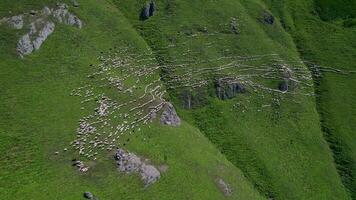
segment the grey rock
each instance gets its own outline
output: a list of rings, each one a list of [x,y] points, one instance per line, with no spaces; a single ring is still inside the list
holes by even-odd
[[[181,123],[181,121],[178,115],[177,115],[176,111],[174,107],[171,103],[166,103],[165,109],[162,114],[160,120],[161,124],[173,126],[179,126]]]
[[[70,13],[68,13],[67,17],[64,23],[66,24],[75,26],[81,29],[83,27],[83,23],[82,22],[78,17]]]
[[[150,17],[153,16],[156,10],[156,6],[155,2],[151,1],[149,5],[149,15]]]
[[[30,15],[36,15],[37,13],[37,11],[33,10],[31,10],[30,13]]]
[[[19,15],[17,16],[13,16],[8,19],[7,22],[10,26],[16,29],[22,29],[24,24],[23,17],[23,15]]]
[[[139,173],[141,177],[141,179],[144,183],[146,188],[147,187],[156,182],[160,177],[160,173],[158,169],[155,166],[145,163],[147,161],[142,161],[141,158],[136,155],[132,153],[127,152],[122,149],[118,149],[114,157],[116,161],[118,169],[120,172],[131,173]]]
[[[74,7],[79,7],[79,2],[78,4],[77,0],[72,0],[72,3]]]
[[[94,195],[90,192],[84,192],[83,196],[88,199],[93,199],[94,197]]]
[[[278,89],[283,92],[289,91],[288,90],[289,86],[287,81],[282,81],[284,82],[280,82],[278,86]]]
[[[237,20],[234,16],[232,19],[231,17],[231,24],[230,22],[231,31],[236,34],[238,34],[239,33]]]
[[[270,25],[274,24],[275,19],[273,15],[268,12],[265,11],[263,14],[263,21],[265,24],[269,24]]]
[[[232,191],[230,185],[226,183],[223,179],[219,178],[217,181],[217,184],[219,188],[222,192],[224,195],[224,196],[228,197],[232,195]]]
[[[39,32],[36,38],[35,38],[33,42],[33,47],[34,45],[35,50],[38,50],[46,39],[48,38],[48,36],[52,34],[55,28],[55,24],[52,22],[46,22],[42,29]]]
[[[235,80],[227,78],[223,78],[225,79],[218,79],[215,84],[216,92],[217,97],[222,100],[231,99],[235,97],[238,93],[245,93],[246,91],[245,86]]]
[[[27,55],[33,52],[34,48],[30,38],[30,36],[29,34],[25,34],[19,41],[17,45],[17,50],[18,54],[22,57],[25,55]]]
[[[134,154],[125,152],[124,150],[120,149],[116,152],[115,158],[117,161],[117,166],[119,170],[119,171],[129,173],[135,172],[139,171],[140,166],[141,168],[142,163],[140,158]]]
[[[151,5],[147,4],[142,8],[140,15],[140,20],[143,20],[141,21],[147,20],[150,16],[150,6]]]
[[[21,37],[17,44],[17,51],[21,58],[34,52],[32,51],[38,50],[48,37],[54,32],[55,26],[54,22],[63,23],[69,25],[75,26],[79,28],[83,28],[83,22],[76,16],[68,11],[68,6],[65,4],[57,4],[57,6],[54,10],[46,6],[42,10],[38,11],[32,11],[29,13],[33,16],[26,14],[15,16],[8,18],[4,18],[0,20],[0,24],[4,23],[8,23],[12,27],[16,29],[29,28],[29,32]],[[29,16],[26,19],[27,25],[23,19],[25,16]],[[40,15],[34,15],[38,13]],[[52,20],[56,20],[53,22]]]
[[[42,14],[46,16],[48,16],[52,14],[52,10],[46,6],[47,7],[44,7],[41,11]]]
[[[141,178],[143,181],[146,187],[156,182],[160,177],[160,173],[154,166],[150,165],[143,164],[140,169]]]

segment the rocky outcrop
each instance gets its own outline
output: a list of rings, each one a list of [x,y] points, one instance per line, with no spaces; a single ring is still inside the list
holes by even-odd
[[[173,126],[179,126],[181,123],[181,121],[179,117],[176,112],[175,108],[174,107],[171,103],[166,103],[165,109],[164,110],[161,116],[160,120],[161,124]]]
[[[220,178],[216,180],[216,182],[220,190],[224,195],[224,196],[228,197],[232,195],[232,191],[230,185],[226,183],[223,179]]]
[[[262,22],[266,24],[270,25],[274,24],[275,20],[274,16],[270,13],[266,11],[264,11],[262,17]]]
[[[36,11],[19,15],[8,18],[4,18],[0,20],[0,25],[6,23],[11,27],[19,30],[25,28],[29,29],[29,32],[22,36],[19,40],[17,44],[17,51],[19,56],[23,57],[30,54],[34,51],[39,49],[42,45],[54,31],[56,26],[55,23],[61,23],[82,28],[84,23],[76,16],[68,11],[68,6],[65,4],[58,4],[55,8],[44,7],[42,10]]]
[[[289,68],[286,66],[282,66],[282,69],[281,67],[283,81],[281,81],[278,85],[278,89],[282,92],[287,92],[289,89],[293,81],[293,71]]]
[[[245,93],[246,91],[245,87],[243,84],[232,78],[221,78],[217,80],[215,84],[216,94],[218,98],[222,100],[231,99],[235,97],[238,93]]]
[[[146,4],[142,9],[140,15],[140,19],[143,21],[148,19],[153,16],[156,10],[156,5],[154,1],[149,2],[151,3],[146,3]]]
[[[151,165],[147,163],[147,160],[143,161],[142,160],[141,158],[136,155],[132,153],[127,152],[122,149],[118,149],[115,155],[115,158],[118,170],[121,172],[130,173],[136,173],[140,174],[142,180],[146,187],[156,182],[160,177],[160,173],[155,166]]]
[[[239,33],[237,20],[234,16],[233,18],[232,16],[230,24],[231,30],[234,34],[238,34]]]
[[[93,193],[86,191],[88,192],[84,192],[83,197],[90,200],[100,200],[92,194]]]

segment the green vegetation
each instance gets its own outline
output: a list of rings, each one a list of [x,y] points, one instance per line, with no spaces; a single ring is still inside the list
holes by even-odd
[[[340,1],[243,0],[237,1],[226,0],[214,1],[156,0],[157,10],[154,16],[145,21],[139,21],[139,14],[146,1],[142,0],[124,1],[120,0],[78,0],[80,8],[69,8],[86,23],[83,29],[58,24],[55,32],[46,40],[41,49],[23,59],[16,57],[16,43],[23,33],[0,24],[0,197],[5,200],[20,199],[81,199],[84,191],[90,191],[101,199],[294,199],[356,199],[356,144],[355,139],[356,91],[352,86],[356,83],[356,75],[351,73],[344,75],[322,72],[322,77],[315,76],[312,66],[306,66],[299,61],[306,60],[321,66],[327,66],[349,71],[355,71],[356,35],[352,19],[356,10],[352,2]],[[161,75],[162,81],[168,92],[166,98],[174,103],[183,122],[179,128],[160,125],[159,120],[141,127],[141,131],[120,138],[126,149],[151,160],[156,166],[167,165],[168,169],[158,182],[145,189],[138,176],[118,173],[111,153],[102,153],[96,162],[87,160],[91,168],[88,173],[82,174],[71,166],[71,160],[79,157],[77,151],[68,147],[75,137],[78,120],[94,110],[94,105],[87,110],[82,110],[81,99],[68,95],[76,88],[88,83],[87,75],[94,72],[93,66],[99,64],[97,57],[118,48],[131,47],[137,55],[149,51],[153,60],[163,68],[154,77]],[[247,92],[227,101],[216,98],[214,79],[234,74],[238,70],[192,74],[195,79],[209,81],[205,86],[195,88],[172,87],[172,80],[194,70],[225,65],[223,58],[231,56],[256,57],[249,65],[276,68],[276,64],[297,65],[308,76],[314,75],[316,98],[308,95],[314,91],[313,87],[296,87],[287,93],[260,91],[247,88]],[[14,1],[2,0],[0,4],[0,18],[39,9],[46,5],[54,5],[56,1],[49,0],[33,1],[28,0]],[[217,178],[222,178],[231,186],[233,193],[231,197],[225,197],[216,184]],[[263,79],[259,77],[251,79],[275,90],[282,79]],[[266,23],[263,18],[271,12],[276,18],[273,24]],[[231,19],[237,19],[238,35],[231,30]],[[172,66],[189,63],[183,68],[176,68]],[[253,67],[247,74],[253,75],[256,71]],[[123,97],[117,96],[117,101],[126,101]],[[178,81],[173,86],[185,84]],[[187,97],[192,104],[187,105]]]
[[[354,74],[343,75],[339,75],[331,73],[327,73],[320,78],[315,79],[316,84],[318,110],[320,114],[323,131],[333,153],[336,164],[344,184],[350,192],[354,200],[356,197],[356,183],[355,178],[356,174],[355,145],[355,124],[351,121],[356,118],[355,108],[356,104],[354,96],[355,92],[354,86],[356,78]],[[280,13],[281,20],[285,21],[298,47],[300,54],[305,60],[309,60],[321,65],[333,66],[339,69],[344,70],[354,71],[356,66],[354,60],[356,53],[356,41],[355,43],[356,31],[353,29],[346,29],[332,23],[322,23],[317,16],[303,13],[313,13],[312,1],[308,1],[304,3],[292,2],[285,1],[278,3],[269,0],[269,4],[276,13]],[[329,7],[329,10],[342,11],[345,6],[355,14],[355,7],[352,7],[352,3],[346,4],[342,1],[330,1],[329,4],[325,3],[324,5]],[[292,9],[301,14],[295,15],[289,14]],[[335,14],[326,12],[330,18],[334,18]]]

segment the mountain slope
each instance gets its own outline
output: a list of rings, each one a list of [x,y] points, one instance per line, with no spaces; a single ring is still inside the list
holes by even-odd
[[[261,99],[260,95],[250,94],[239,95],[236,99],[225,101],[216,100],[211,86],[206,88],[193,90],[189,97],[197,106],[191,110],[181,112],[185,119],[198,127],[227,157],[230,161],[243,170],[246,175],[265,196],[277,199],[348,199],[349,197],[341,182],[336,170],[330,151],[322,135],[318,114],[315,108],[314,99],[301,94],[273,95],[266,94],[265,99]],[[119,9],[123,9],[126,15],[156,53],[156,57],[164,63],[177,62],[184,58],[202,61],[225,56],[225,48],[239,56],[264,55],[270,53],[278,54],[278,58],[289,65],[298,60],[299,54],[291,38],[278,23],[271,25],[266,24],[263,19],[264,14],[269,12],[264,4],[258,1],[243,1],[242,3],[229,1],[210,2],[196,1],[192,2],[178,1],[157,1],[159,10],[158,15],[140,23],[138,14],[145,1],[124,2],[115,0]],[[170,95],[181,108],[187,108],[186,90],[182,89],[171,91]],[[237,35],[229,34],[229,27],[230,19],[235,17],[239,23],[241,32]],[[185,70],[213,65],[218,63],[193,65]],[[266,65],[271,65],[268,57],[259,61]],[[171,45],[176,47],[162,52],[161,48]],[[237,104],[248,109],[246,113],[241,108],[235,109]],[[213,48],[203,45],[214,41]],[[272,105],[271,109],[263,109],[264,104]],[[268,84],[272,87],[276,87],[272,79]],[[208,74],[214,79],[218,74]],[[192,55],[184,53],[188,48]],[[183,72],[173,71],[179,75]]]
[[[142,12],[148,2],[141,0],[124,1],[120,0],[78,0],[80,7],[74,8],[68,0],[69,10],[85,22],[82,29],[59,24],[39,50],[21,60],[16,54],[16,42],[25,33],[0,24],[0,152],[0,196],[4,199],[81,199],[86,190],[103,199],[352,199],[354,184],[353,143],[354,91],[351,86],[355,77],[348,74],[347,79],[332,73],[323,73],[323,79],[315,79],[314,67],[301,61],[308,60],[315,64],[329,66],[342,66],[349,71],[353,69],[354,45],[352,27],[346,30],[340,26],[349,19],[349,15],[338,18],[343,9],[327,16],[332,16],[321,21],[316,13],[323,12],[323,6],[317,11],[313,2],[243,0],[239,1],[210,1],[157,0],[154,15],[143,21]],[[119,103],[128,103],[132,98],[146,93],[147,83],[157,84],[151,95],[158,88],[165,88],[168,93],[160,96],[174,104],[182,121],[181,127],[162,126],[158,117],[147,124],[124,134],[114,145],[135,153],[156,166],[164,166],[160,180],[146,188],[137,174],[118,173],[111,151],[101,150],[95,160],[78,154],[78,150],[71,147],[77,136],[78,121],[96,111],[96,102],[83,103],[84,99],[70,95],[89,85],[93,88],[91,92],[102,94]],[[133,71],[136,76],[154,69],[141,83],[129,78],[123,85],[129,89],[123,94],[111,87],[105,88],[100,79],[91,74],[106,71],[107,57],[113,57],[129,67],[113,72],[119,79],[124,79],[128,73]],[[14,2],[6,0],[0,2],[0,18],[41,9],[45,6],[56,6],[57,1],[47,0],[35,1],[23,0]],[[90,166],[88,173],[81,173],[71,164],[74,158],[82,160]],[[124,110],[108,121],[124,121],[129,110]],[[230,197],[218,181],[223,179],[229,186],[232,192]],[[327,46],[331,46],[341,52],[337,54]],[[330,28],[336,32],[328,38]],[[135,106],[141,106],[144,102],[140,99]],[[339,105],[344,99],[348,104]],[[107,129],[100,129],[103,136]],[[314,99],[314,88],[318,95]],[[142,112],[152,109],[147,107]]]
[[[71,91],[88,81],[87,75],[93,70],[92,64],[96,65],[99,61],[95,59],[102,53],[107,54],[110,48],[133,46],[139,51],[148,49],[145,43],[115,7],[107,1],[81,1],[78,9],[70,8],[86,23],[82,30],[58,24],[55,31],[45,42],[39,50],[23,59],[18,58],[15,52],[17,40],[22,35],[14,30],[3,26],[0,31],[1,39],[1,96],[0,135],[1,139],[0,189],[1,199],[80,199],[85,191],[90,191],[101,199],[115,199],[119,198],[132,199],[189,199],[223,199],[224,195],[215,183],[217,178],[223,178],[235,192],[232,198],[263,199],[246,180],[238,169],[226,160],[198,130],[184,122],[180,128],[169,128],[153,123],[151,129],[142,126],[141,134],[134,135],[125,148],[149,158],[155,163],[168,165],[168,169],[159,182],[145,190],[137,175],[126,175],[118,172],[111,155],[104,153],[91,168],[87,174],[82,174],[72,167],[71,159],[79,157],[78,153],[70,148],[67,153],[63,151],[76,136],[77,121],[95,108],[81,111],[80,99],[70,96]],[[11,2],[1,1],[0,8],[19,8],[14,14],[40,9],[51,4],[45,0],[35,5],[31,1]],[[0,14],[9,16],[5,10]],[[57,150],[60,155],[54,155]]]
[[[286,1],[278,3],[274,1],[269,1],[270,6],[280,15],[281,20],[285,21],[285,26],[294,38],[300,52],[304,59],[312,61],[316,64],[324,66],[329,66],[339,70],[339,73],[326,72],[320,77],[315,77],[316,89],[318,94],[317,98],[318,110],[321,117],[321,121],[324,135],[332,150],[337,167],[344,184],[348,188],[354,200],[356,198],[355,193],[355,168],[355,128],[355,109],[356,103],[354,99],[355,93],[354,85],[356,78],[354,72],[356,68],[354,60],[356,53],[356,45],[355,41],[356,33],[355,27],[349,27],[347,23],[355,19],[355,2],[351,1],[343,1],[307,1],[303,3],[290,2]]]

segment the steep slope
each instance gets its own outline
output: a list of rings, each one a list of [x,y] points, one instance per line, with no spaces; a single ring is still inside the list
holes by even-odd
[[[281,19],[285,24],[285,28],[290,32],[297,44],[300,52],[304,59],[312,61],[317,65],[328,66],[338,70],[337,73],[329,72],[324,72],[321,77],[315,77],[316,88],[318,93],[317,100],[318,108],[321,118],[322,127],[324,135],[332,150],[337,167],[344,184],[349,190],[353,198],[356,199],[355,192],[356,185],[355,134],[355,113],[356,102],[354,97],[356,91],[354,87],[356,78],[355,71],[356,67],[355,63],[356,49],[356,28],[347,22],[355,20],[356,7],[355,1],[339,1],[307,1],[303,3],[284,1],[269,1],[269,4],[274,11],[279,14]]]
[[[119,9],[123,10],[134,26],[153,49],[157,58],[163,64],[172,63],[180,66],[181,60],[189,60],[193,64],[183,65],[184,69],[164,69],[162,73],[168,86],[173,82],[179,85],[175,78],[181,76],[186,73],[185,77],[192,77],[184,79],[183,87],[170,90],[170,96],[180,107],[180,113],[185,119],[198,127],[227,157],[230,161],[243,170],[246,175],[265,196],[275,199],[350,199],[337,173],[330,150],[322,135],[314,98],[304,94],[308,94],[309,90],[303,89],[282,94],[275,92],[263,92],[249,88],[249,92],[244,94],[238,94],[236,98],[225,101],[216,99],[214,88],[214,81],[222,75],[218,70],[205,74],[208,78],[195,74],[195,69],[200,69],[227,64],[223,62],[219,62],[231,53],[243,57],[269,55],[257,60],[256,63],[245,63],[253,68],[247,76],[254,77],[258,72],[258,65],[277,67],[280,63],[297,68],[299,54],[291,38],[278,22],[270,24],[269,12],[264,4],[258,1],[242,1],[243,5],[236,1],[156,1],[158,9],[157,15],[143,21],[139,21],[139,14],[146,1],[136,1],[130,2],[114,1]],[[278,78],[263,82],[270,88],[277,88]],[[234,33],[231,26],[233,19],[237,19],[239,29],[238,34]],[[191,80],[194,84],[199,81],[198,87],[191,89],[185,89],[184,84],[189,85]],[[270,54],[277,54],[279,58],[270,59]],[[306,66],[302,65],[299,71],[307,70]],[[230,70],[226,75],[235,75],[234,71]],[[176,75],[167,78],[166,73]]]
[[[1,24],[0,37],[0,89],[1,93],[0,100],[0,195],[3,200],[22,199],[82,199],[84,191],[90,191],[101,199],[225,199],[216,182],[219,177],[229,184],[233,192],[231,198],[236,199],[262,199],[238,169],[225,159],[211,143],[195,128],[184,122],[179,128],[167,127],[155,122],[148,126],[142,126],[140,133],[125,136],[121,142],[124,148],[150,159],[156,165],[167,165],[168,169],[157,183],[145,189],[137,175],[127,175],[118,172],[111,154],[102,152],[96,161],[88,161],[91,168],[88,172],[83,174],[70,165],[73,158],[86,159],[68,145],[75,139],[79,119],[96,109],[93,104],[82,110],[81,99],[70,96],[71,91],[92,80],[87,77],[101,61],[96,58],[107,54],[115,48],[134,48],[136,55],[147,51],[147,46],[116,7],[107,1],[87,0],[79,2],[79,8],[70,7],[70,11],[75,13],[86,25],[81,29],[56,23],[56,29],[37,51],[21,60],[16,54],[16,43],[23,33]],[[52,1],[0,1],[0,18],[40,9],[46,6],[55,6]],[[93,85],[100,91],[100,85]],[[66,1],[67,5],[72,5],[70,1]]]

